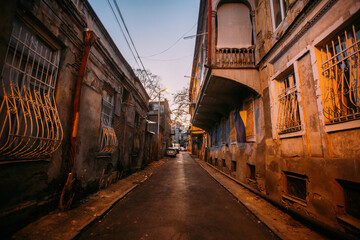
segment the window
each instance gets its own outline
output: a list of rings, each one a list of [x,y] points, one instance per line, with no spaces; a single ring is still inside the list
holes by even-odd
[[[334,37],[324,45],[320,47],[322,67],[322,75],[324,79],[322,89],[322,96],[324,109],[325,123],[330,124],[345,122],[360,118],[360,97],[359,66],[360,56],[359,52],[360,46],[360,24],[357,23],[344,31],[340,34]]]
[[[114,95],[105,90],[103,90],[102,103],[102,108],[101,117],[102,125],[106,127],[111,127],[113,126],[113,122],[114,104]]]
[[[250,13],[249,9],[246,5],[239,3],[225,3],[219,7],[217,15],[218,25],[218,31],[217,48],[237,48],[237,49],[250,47],[252,44],[252,25],[250,17]]]
[[[237,162],[232,160],[231,163],[231,170],[232,172],[236,172],[237,170]]]
[[[114,95],[112,92],[111,94],[109,90],[103,90],[102,103],[101,122],[102,126],[100,144],[100,152],[103,153],[111,153],[115,152],[118,144],[117,139],[115,132],[113,128],[113,124],[114,104]]]
[[[256,180],[256,176],[255,172],[256,174],[255,169],[255,165],[249,164],[247,164],[247,178],[251,180]]]
[[[306,202],[307,192],[307,179],[308,179],[306,175],[297,174],[297,173],[288,172],[284,172],[286,178],[285,193],[292,198],[301,202]]]
[[[286,5],[285,0],[270,0],[271,5],[272,17],[273,26],[274,30],[277,29],[277,28],[286,16]]]
[[[135,112],[134,125],[135,129],[139,129],[140,125],[140,120],[139,113],[137,112]]]
[[[360,219],[360,210],[359,206],[360,200],[360,183],[343,180],[337,180],[343,188],[344,192],[345,206],[345,212],[349,215],[357,219]]]
[[[153,110],[156,111],[158,110],[158,105],[159,104],[155,103],[153,105]]]
[[[129,92],[127,89],[123,88],[122,99],[122,103],[126,103],[128,101],[130,93]]]
[[[293,132],[301,130],[301,124],[299,112],[299,107],[297,93],[296,82],[293,71],[292,73],[288,74],[280,81],[278,81],[278,110],[277,127],[280,134]]]
[[[2,120],[0,124],[0,156],[5,157],[6,160],[13,159],[29,160],[34,159],[48,159],[53,152],[60,146],[63,136],[63,132],[55,101],[54,95],[57,77],[59,61],[59,50],[46,42],[23,22],[16,18],[13,24],[13,28],[8,46],[1,78],[1,82],[3,87],[0,94],[0,114]]]

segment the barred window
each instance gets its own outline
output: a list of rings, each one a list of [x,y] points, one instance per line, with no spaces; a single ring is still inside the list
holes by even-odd
[[[360,62],[360,57],[359,53],[360,45],[360,24],[357,23],[339,34],[330,41],[321,47],[322,73],[324,79],[322,93],[324,109],[324,115],[326,120],[326,124],[331,124],[349,121],[360,118],[360,95],[359,74],[360,70],[359,66]]]
[[[63,136],[63,132],[54,97],[59,61],[59,52],[56,48],[52,47],[39,36],[36,34],[19,19],[15,19],[10,39],[8,44],[4,66],[1,73],[0,108],[0,160],[3,161],[44,159],[48,159],[53,152],[60,146]]]
[[[103,89],[102,104],[101,120],[102,126],[101,132],[100,147],[100,152],[103,153],[111,153],[115,152],[118,145],[117,136],[116,138],[115,130],[113,129],[113,125],[114,103],[114,94],[110,93],[110,91],[104,90]]]
[[[296,83],[294,73],[289,73],[283,80],[279,81],[278,107],[277,127],[280,134],[293,132],[301,130],[301,124],[299,112],[299,107],[297,93]]]
[[[104,90],[103,89],[102,104],[102,108],[101,119],[103,126],[110,127],[114,126],[113,125],[113,121],[114,105],[114,95],[110,94],[108,91]]]

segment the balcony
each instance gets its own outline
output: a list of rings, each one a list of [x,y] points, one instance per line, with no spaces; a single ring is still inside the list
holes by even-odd
[[[216,49],[215,52],[215,67],[218,68],[254,68],[255,66],[255,47],[250,47],[248,48],[224,48]]]

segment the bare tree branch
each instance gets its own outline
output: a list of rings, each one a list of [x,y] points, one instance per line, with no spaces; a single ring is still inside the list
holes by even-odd
[[[174,94],[173,95],[172,111],[173,119],[181,122],[185,125],[188,125],[190,120],[189,108],[190,104],[189,97],[188,87],[182,87],[184,88]]]
[[[159,92],[161,91],[161,78],[157,75],[153,74],[150,70],[136,69],[134,71],[136,75],[139,79],[140,81],[143,85],[149,96],[151,100],[154,100]]]

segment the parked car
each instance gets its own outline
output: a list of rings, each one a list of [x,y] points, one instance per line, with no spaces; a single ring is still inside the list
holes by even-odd
[[[180,151],[185,151],[186,149],[184,147],[180,147]]]
[[[168,147],[166,151],[166,154],[167,156],[176,157],[177,151],[176,153],[176,149],[172,147]]]

